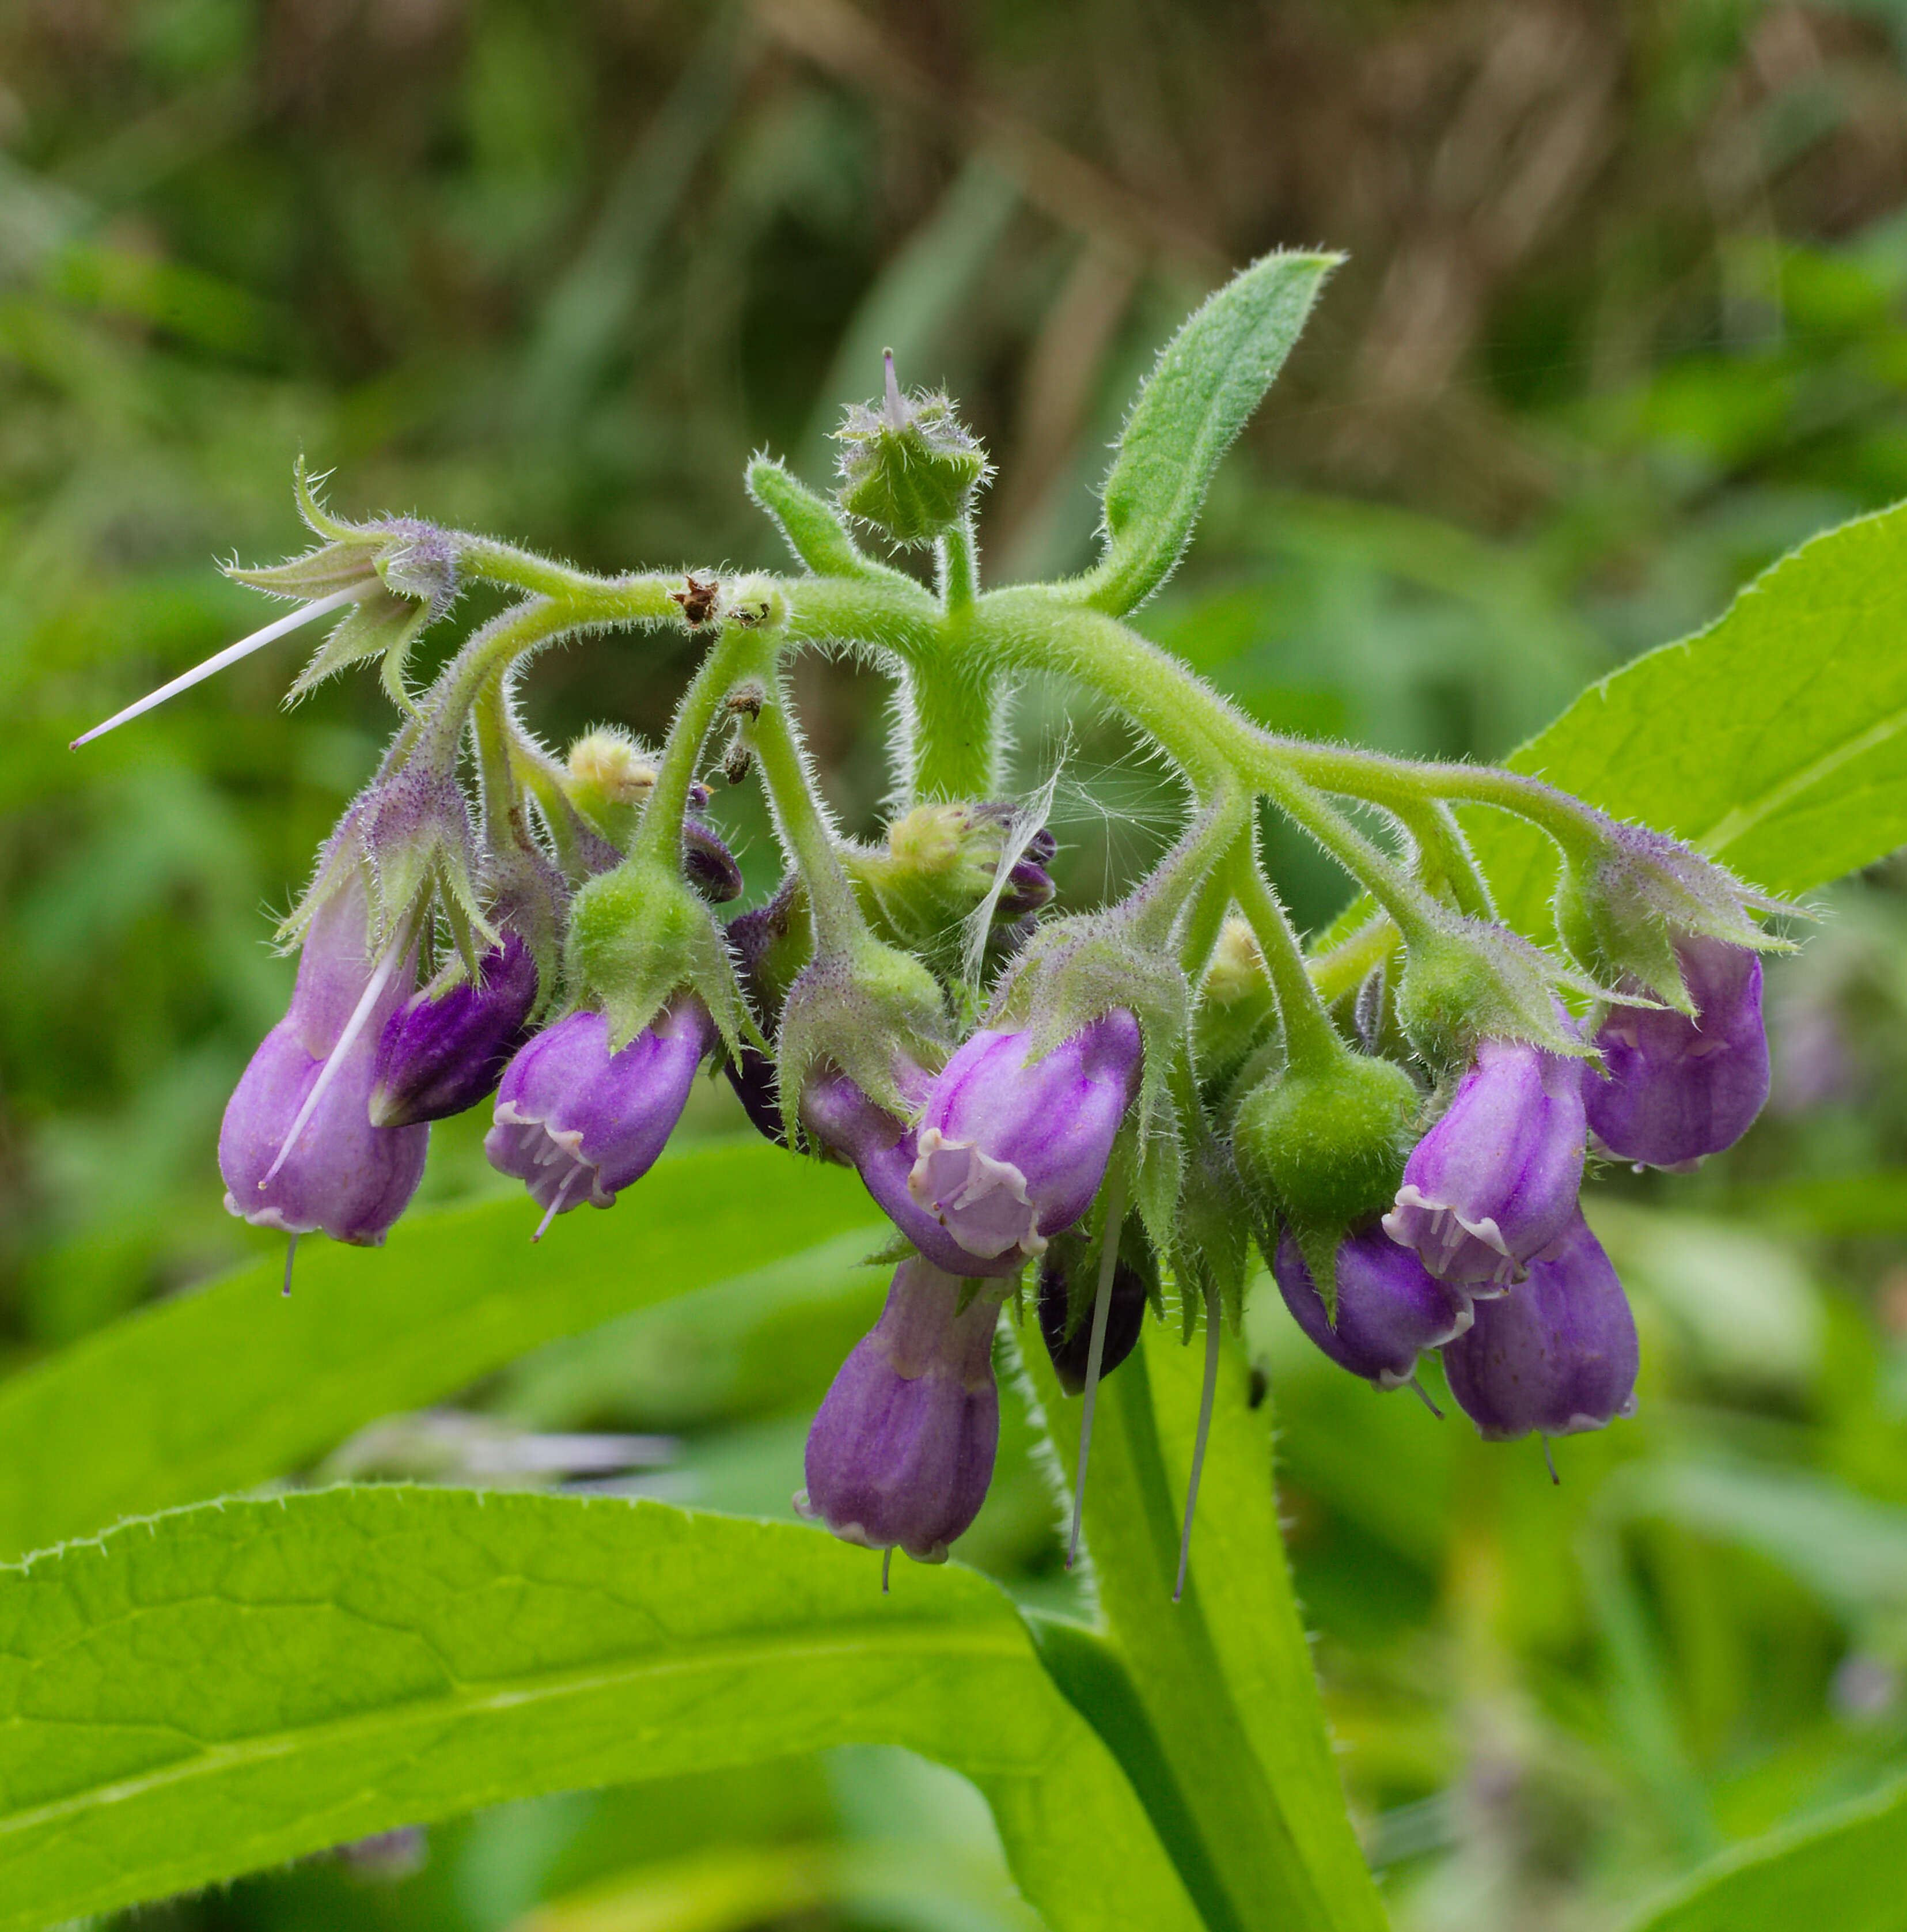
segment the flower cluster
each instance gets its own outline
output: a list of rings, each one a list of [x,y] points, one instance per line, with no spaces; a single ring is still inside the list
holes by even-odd
[[[301,606],[209,667],[328,614],[344,614],[296,688],[372,654],[406,715],[379,772],[344,814],[285,931],[301,951],[291,1006],[246,1069],[226,1112],[218,1153],[232,1212],[288,1233],[380,1243],[418,1188],[432,1121],[487,1105],[489,1160],[525,1186],[541,1220],[613,1204],[661,1156],[705,1063],[721,1066],[755,1127],[794,1153],[851,1166],[892,1226],[897,1265],[883,1313],[835,1377],[808,1438],[802,1508],[845,1540],[937,1562],[972,1522],[988,1491],[998,1435],[996,1330],[1028,1286],[1059,1390],[1082,1396],[1081,1486],[1095,1393],[1172,1297],[1209,1350],[1201,1452],[1222,1330],[1239,1318],[1252,1237],[1298,1325],[1333,1362],[1386,1390],[1414,1383],[1423,1351],[1440,1350],[1452,1395],[1489,1438],[1595,1429],[1633,1408],[1638,1347],[1629,1305],[1578,1200],[1591,1156],[1681,1170],[1738,1138],[1767,1095],[1757,898],[1694,852],[1512,774],[1415,765],[1253,735],[1190,676],[1117,625],[1118,574],[981,596],[970,510],[988,466],[944,397],[903,397],[889,362],[883,400],[850,416],[838,506],[760,459],[748,479],[810,574],[595,579],[415,519],[344,524],[299,490],[318,548],[247,580]],[[1045,812],[997,796],[1011,673],[1063,670],[1141,724],[1185,775],[1192,804],[1182,837],[1122,898],[1095,910],[1058,911]],[[593,730],[558,758],[522,722],[517,684],[535,651],[579,628],[672,623],[707,646],[666,742],[652,754],[615,729]],[[817,794],[781,671],[797,647],[859,641],[904,682],[895,745],[898,805],[879,844],[843,838]],[[1502,922],[1447,800],[1474,797],[1525,815],[1557,848],[1556,948],[1540,949]],[[1370,896],[1366,915],[1308,957],[1258,863],[1253,813],[1266,797],[1318,841]],[[762,904],[723,919],[745,886],[698,776],[722,733],[721,772],[764,784],[787,868]],[[421,694],[404,679],[412,642],[476,580],[524,593],[468,640]],[[847,519],[936,552],[937,590],[862,552]],[[1397,836],[1376,843],[1336,799],[1387,812]]]

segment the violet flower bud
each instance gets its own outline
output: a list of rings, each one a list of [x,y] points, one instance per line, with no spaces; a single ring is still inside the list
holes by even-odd
[[[484,1150],[493,1167],[525,1181],[534,1200],[546,1210],[538,1238],[553,1216],[587,1202],[603,1208],[652,1166],[681,1116],[699,1063],[716,1040],[716,1029],[701,1000],[689,994],[679,998],[618,1052],[610,1051],[607,1021],[599,1012],[578,1010],[540,1034],[516,1055],[503,1075]]]
[[[1018,1273],[1025,1258],[1016,1247],[1000,1256],[981,1256],[968,1252],[932,1210],[922,1206],[910,1191],[909,1182],[919,1156],[914,1130],[874,1102],[849,1076],[826,1065],[810,1075],[802,1093],[801,1117],[805,1131],[818,1146],[856,1167],[874,1200],[892,1217],[899,1230],[933,1265],[958,1277],[998,1277]],[[927,1091],[928,1078],[918,1067],[904,1070],[902,1089]]]
[[[1444,1348],[1443,1358],[1450,1391],[1487,1440],[1507,1440],[1535,1431],[1555,1436],[1597,1429],[1634,1413],[1639,1346],[1633,1315],[1614,1268],[1579,1211],[1559,1240],[1531,1261],[1528,1276],[1502,1298],[1477,1304],[1473,1326]]]
[[[539,979],[532,951],[519,933],[506,930],[502,944],[484,956],[476,980],[464,979],[434,996],[428,987],[412,997],[386,1022],[378,1042],[369,1115],[374,1124],[392,1127],[439,1120],[464,1112],[494,1092],[506,1065],[529,1037],[529,1018],[536,1000]]]
[[[952,1058],[934,1082],[917,1136],[917,1156],[907,1178],[908,1192],[919,1208],[933,1214],[969,1256],[986,1260],[1034,1256],[1086,1210],[1102,1179],[1118,1130],[1137,1089],[1143,1052],[1140,1027],[1131,1011],[1114,1007],[1036,1060],[1029,1059],[1030,1034],[985,1029],[975,1034]]]
[[[355,872],[315,911],[307,929],[290,1008],[255,1053],[225,1110],[218,1150],[228,1210],[252,1222],[297,1234],[319,1230],[355,1245],[379,1245],[415,1192],[425,1166],[427,1126],[374,1126],[367,1112],[379,1038],[415,982],[415,953],[368,955],[367,891],[361,872]]]
[[[1414,1250],[1432,1274],[1482,1293],[1501,1291],[1521,1277],[1531,1257],[1561,1236],[1576,1213],[1587,1138],[1578,1062],[1523,1042],[1486,1039],[1481,1044],[1449,1108],[1412,1150],[1384,1228],[1395,1242]]]
[[[786,1145],[786,1136],[779,1099],[777,1070],[775,1060],[753,1046],[745,1044],[724,1062],[724,1072],[751,1124],[774,1145]]]
[[[691,816],[683,821],[683,878],[711,903],[726,904],[740,896],[745,885],[741,871],[724,841],[712,829]]]
[[[1710,938],[1687,937],[1675,949],[1696,1012],[1694,1018],[1674,1011],[1618,1006],[1610,1011],[1596,1037],[1609,1078],[1585,1063],[1580,1078],[1588,1127],[1601,1148],[1618,1160],[1678,1169],[1733,1144],[1748,1130],[1768,1096],[1770,1057],[1762,1010],[1762,967],[1758,954]]]
[[[1081,1394],[1087,1381],[1093,1316],[1090,1301],[1086,1315],[1068,1332],[1070,1298],[1068,1270],[1051,1248],[1042,1258],[1036,1300],[1040,1329],[1058,1382],[1068,1396]],[[1139,1270],[1121,1258],[1116,1260],[1110,1287],[1099,1372],[1103,1379],[1129,1355],[1140,1338],[1149,1304],[1147,1282]]]
[[[1287,1229],[1278,1242],[1273,1273],[1287,1307],[1309,1339],[1336,1364],[1387,1390],[1408,1384],[1414,1376],[1420,1351],[1446,1344],[1470,1328],[1473,1318],[1471,1297],[1463,1288],[1431,1276],[1414,1252],[1390,1240],[1381,1226],[1375,1224],[1345,1238],[1336,1252],[1336,1313],[1330,1316],[1294,1237]]]
[[[808,1435],[805,1454],[806,1490],[796,1504],[842,1539],[877,1550],[898,1546],[916,1561],[938,1563],[978,1514],[990,1483],[997,1444],[999,1413],[991,1347],[1001,1300],[983,1289],[961,1310],[962,1281],[915,1258],[899,1265],[877,1327],[853,1348],[830,1388]]]

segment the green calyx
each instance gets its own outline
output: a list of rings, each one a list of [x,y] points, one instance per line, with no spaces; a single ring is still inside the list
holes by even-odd
[[[737,1052],[746,1019],[730,959],[720,927],[693,889],[660,862],[639,855],[588,882],[573,899],[565,950],[565,976],[571,999],[601,1010],[608,1022],[612,1050],[619,1050],[654,1019],[677,991],[686,987],[703,999],[730,1052]]]
[[[991,472],[984,449],[958,419],[950,398],[940,393],[901,395],[890,350],[885,354],[885,394],[879,405],[853,405],[836,436],[841,443],[838,500],[843,510],[901,546],[916,547],[930,543],[958,524]]]
[[[1438,1076],[1467,1064],[1480,1041],[1486,1038],[1527,1040],[1554,1053],[1583,1058],[1591,1050],[1558,1004],[1558,988],[1568,988],[1591,998],[1608,997],[1608,990],[1504,927],[1447,914],[1438,924],[1410,936],[1396,1006],[1399,1025],[1414,1050]]]
[[[1252,1194],[1261,1231],[1268,1233],[1274,1212],[1291,1227],[1329,1308],[1335,1309],[1335,1252],[1346,1231],[1387,1207],[1394,1197],[1421,1100],[1417,1087],[1405,1070],[1390,1060],[1359,1054],[1347,1047],[1315,1064],[1285,1067],[1252,1085],[1238,1105],[1231,1142],[1240,1177]]]
[[[957,946],[963,925],[992,896],[1003,908],[1002,916],[1017,916],[1038,908],[995,892],[1001,864],[1015,838],[1012,812],[1003,808],[964,801],[922,804],[891,823],[882,848],[844,848],[841,859],[865,910],[899,944],[929,955]]]

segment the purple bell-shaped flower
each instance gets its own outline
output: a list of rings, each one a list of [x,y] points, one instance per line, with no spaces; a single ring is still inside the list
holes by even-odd
[[[1280,1236],[1273,1274],[1287,1307],[1308,1338],[1336,1364],[1387,1390],[1406,1385],[1414,1378],[1420,1351],[1445,1345],[1469,1329],[1473,1320],[1472,1298],[1462,1287],[1436,1279],[1425,1269],[1416,1253],[1392,1240],[1378,1225],[1345,1237],[1336,1252],[1336,1315],[1329,1315],[1295,1239],[1288,1230]]]
[[[514,1058],[502,1078],[484,1150],[493,1167],[523,1180],[544,1215],[538,1238],[554,1216],[584,1203],[604,1208],[653,1165],[682,1113],[699,1063],[717,1039],[713,1022],[699,998],[685,994],[619,1051],[610,1049],[607,1022],[600,1012],[578,1010],[537,1036]]]
[[[1448,1108],[1409,1154],[1393,1208],[1382,1223],[1392,1240],[1414,1250],[1431,1274],[1480,1294],[1501,1291],[1521,1276],[1532,1257],[1561,1236],[1575,1214],[1583,1169],[1586,1136],[1580,1069],[1576,1060],[1522,1042],[1486,1040]]]
[[[306,934],[290,1008],[255,1053],[225,1110],[218,1154],[228,1210],[252,1222],[297,1234],[319,1230],[355,1245],[379,1245],[415,1192],[425,1166],[427,1126],[374,1126],[368,1114],[377,1045],[385,1025],[409,995],[415,980],[415,953],[394,946],[376,959],[367,950],[367,897],[362,873],[355,870],[313,915]]]
[[[1686,938],[1676,947],[1686,984],[1697,1009],[1693,1018],[1675,1011],[1618,1006],[1611,1010],[1595,1037],[1608,1077],[1588,1064],[1582,1070],[1582,1088],[1588,1127],[1600,1148],[1618,1160],[1671,1168],[1685,1168],[1735,1143],[1753,1123],[1769,1095],[1771,1061],[1762,1015],[1762,966],[1759,956],[1747,949],[1710,938]]]
[[[1579,1212],[1558,1241],[1531,1261],[1528,1276],[1503,1298],[1477,1304],[1474,1324],[1443,1348],[1443,1360],[1450,1393],[1488,1440],[1513,1439],[1534,1431],[1555,1436],[1596,1429],[1633,1413],[1639,1349],[1633,1315],[1613,1266]]]
[[[1138,1087],[1142,1054],[1141,1028],[1130,1011],[1115,1007],[1036,1060],[1029,1059],[1029,1034],[986,1029],[973,1034],[935,1079],[916,1137],[916,1156],[907,1184],[914,1203],[938,1221],[965,1254],[983,1261],[1020,1260],[1042,1253],[1051,1237],[1075,1222],[1088,1207],[1102,1180],[1117,1132]]]
[[[961,1310],[962,1282],[918,1258],[898,1266],[879,1323],[852,1351],[832,1384],[808,1435],[805,1454],[806,1490],[796,1504],[844,1540],[880,1550],[898,1546],[919,1562],[939,1562],[979,1511],[991,1479],[997,1444],[999,1414],[991,1349],[1001,1300],[983,1288]]]
[[[538,994],[538,977],[533,955],[519,933],[506,930],[501,944],[483,956],[476,980],[463,979],[435,994],[427,987],[409,999],[385,1023],[378,1042],[369,1116],[378,1126],[397,1126],[442,1119],[466,1111],[494,1091],[507,1064],[529,1037],[529,1019]]]

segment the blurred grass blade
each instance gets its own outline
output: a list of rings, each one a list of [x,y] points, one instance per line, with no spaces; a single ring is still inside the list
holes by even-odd
[[[763,1762],[856,1741],[904,1745],[970,1775],[991,1804],[1018,1882],[1057,1932],[1196,1932],[1198,1922],[1124,1778],[1037,1663],[1026,1628],[1005,1595],[973,1572],[903,1566],[884,1598],[874,1558],[809,1530],[681,1514],[661,1505],[394,1487],[336,1490],[173,1512],[1,1572],[0,1932],[16,1932],[213,1882],[398,1825],[428,1822],[522,1796]]]
[[[1849,522],[1805,544],[1747,586],[1717,622],[1693,637],[1648,653],[1596,685],[1509,760],[1621,818],[1639,820],[1690,842],[1772,894],[1799,895],[1877,860],[1907,841],[1907,655],[1900,642],[1907,619],[1907,506]],[[1496,813],[1471,812],[1468,824],[1505,916],[1526,932],[1545,932],[1554,859],[1543,837]]]
[[[1264,256],[1212,296],[1172,337],[1138,394],[1103,490],[1105,550],[1099,565],[1069,587],[1072,594],[1096,608],[1119,616],[1141,604],[1169,576],[1186,546],[1217,465],[1276,377],[1338,256],[1279,253]]]
[[[763,1142],[736,1142],[693,1150],[662,1162],[609,1212],[572,1214],[533,1250],[534,1208],[521,1196],[401,1222],[380,1251],[309,1241],[300,1250],[295,1292],[281,1298],[282,1256],[274,1256],[201,1292],[136,1314],[0,1386],[0,1556],[10,1557],[96,1530],[118,1518],[247,1488],[307,1466],[367,1421],[443,1398],[551,1339],[577,1333],[628,1310],[766,1266],[864,1224],[871,1248],[880,1239],[870,1204],[852,1172],[793,1160]]]
[[[1724,1855],[1633,1923],[1630,1932],[1751,1932],[1806,1925],[1825,1913],[1836,1932],[1898,1932],[1907,1910],[1907,1782],[1896,1782],[1876,1795],[1801,1826],[1779,1830]]]
[[[1089,1714],[1140,1791],[1210,1925],[1340,1932],[1383,1927],[1386,1916],[1347,1817],[1304,1630],[1293,1595],[1276,1510],[1269,1406],[1248,1406],[1246,1366],[1236,1345],[1225,1345],[1184,1599],[1172,1602],[1185,1489],[1200,1398],[1204,1349],[1181,1347],[1156,1328],[1101,1390],[1085,1508],[1085,1537],[1110,1640],[1103,1659],[1071,1642],[1048,1659],[1057,1680]],[[1077,1407],[1061,1396],[1042,1351],[1026,1350],[1027,1366],[1069,1484],[1076,1456]],[[1127,1658],[1127,1703],[1098,1680]]]

